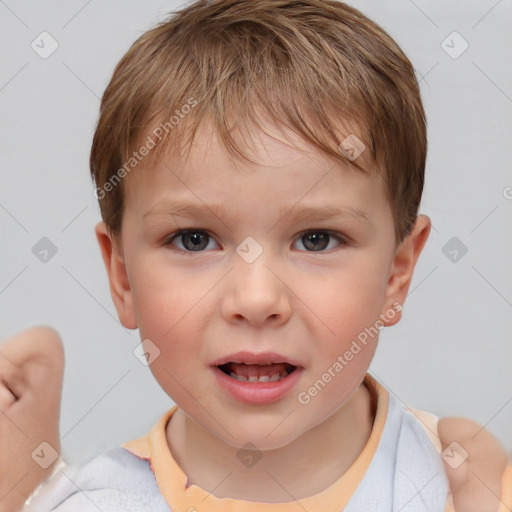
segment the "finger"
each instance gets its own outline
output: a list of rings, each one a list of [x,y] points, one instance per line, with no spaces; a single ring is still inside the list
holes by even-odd
[[[2,379],[0,379],[0,411],[6,411],[17,399],[17,397],[12,391],[6,382]]]
[[[3,355],[2,347],[0,345],[0,387],[2,390],[2,404],[11,403],[12,399],[8,396],[11,395],[17,401],[25,392],[27,388],[27,381],[22,370],[15,365]]]
[[[35,360],[62,358],[63,356],[63,350],[62,341],[58,332],[53,328],[46,326],[35,326],[20,332],[0,344],[0,354],[14,366],[21,367]]]

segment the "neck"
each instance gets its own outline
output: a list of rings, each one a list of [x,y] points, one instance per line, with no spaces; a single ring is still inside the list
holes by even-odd
[[[346,403],[326,420],[290,443],[277,449],[265,451],[260,461],[254,467],[244,468],[242,464],[233,465],[240,449],[226,443],[204,429],[190,418],[180,408],[175,412],[167,427],[167,440],[173,456],[188,478],[188,485],[196,485],[205,490],[211,490],[215,497],[259,502],[276,503],[306,498],[322,491],[332,484],[347,471],[364,448],[370,435],[374,418],[371,395],[363,383]]]

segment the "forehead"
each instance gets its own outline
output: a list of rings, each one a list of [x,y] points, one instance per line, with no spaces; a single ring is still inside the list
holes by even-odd
[[[236,135],[238,148],[230,148],[225,143],[211,122],[203,122],[198,126],[191,144],[179,146],[172,137],[168,139],[165,147],[149,153],[139,164],[136,172],[131,174],[128,185],[131,194],[135,194],[155,183],[155,174],[164,171],[173,174],[179,173],[184,179],[197,180],[219,180],[226,177],[226,172],[247,174],[257,170],[273,170],[277,179],[280,169],[293,167],[297,163],[297,180],[301,179],[298,175],[298,168],[306,166],[316,170],[327,170],[335,167],[338,172],[346,174],[364,174],[381,182],[381,173],[362,140],[358,127],[353,124],[341,127],[338,137],[341,141],[338,151],[342,155],[340,159],[336,159],[284,127],[266,127],[261,130],[254,129],[243,134]]]
[[[235,159],[225,148],[214,130],[206,126],[197,135],[187,154],[169,150],[156,159],[146,160],[135,175],[131,176],[125,200],[124,214],[125,220],[149,226],[158,225],[170,218],[195,219],[201,223],[220,222],[229,228],[240,225],[255,232],[273,230],[277,223],[284,229],[286,225],[338,218],[349,224],[375,226],[377,217],[392,224],[390,208],[380,176],[373,168],[363,171],[335,160],[299,138],[269,131],[250,134],[252,138],[246,141],[246,158]]]

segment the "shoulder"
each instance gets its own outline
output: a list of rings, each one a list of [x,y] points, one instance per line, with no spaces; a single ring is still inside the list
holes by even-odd
[[[77,510],[85,512],[97,512],[98,508],[115,512],[167,510],[161,507],[161,498],[156,481],[148,460],[140,458],[123,448],[114,448],[96,457],[83,466],[68,466],[58,471],[54,477],[44,485],[42,491],[31,500],[30,505],[22,512],[34,512],[44,510],[49,510],[57,512],[69,512]]]
[[[455,510],[486,512],[496,512],[499,508],[502,491],[502,480],[507,464],[507,455],[504,449],[497,439],[486,429],[478,423],[470,419],[459,417],[448,417],[439,419],[438,426],[438,432],[443,452],[443,461],[453,497]]]

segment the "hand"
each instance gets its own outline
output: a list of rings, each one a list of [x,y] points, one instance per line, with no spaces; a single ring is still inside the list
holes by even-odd
[[[59,416],[64,364],[64,355],[62,343],[59,334],[53,329],[42,325],[25,330],[0,344],[0,512],[13,512],[21,509],[25,500],[42,481],[50,474],[55,463],[55,452],[60,453],[59,430]],[[46,445],[40,446],[43,442],[48,443],[52,449]]]
[[[457,512],[496,512],[500,507],[500,497],[505,495],[504,489],[501,488],[502,478],[507,462],[507,455],[503,447],[493,435],[481,425],[467,418],[451,417],[439,419],[438,432],[443,450],[449,447],[451,443],[456,442],[450,452],[459,452],[466,458],[462,464],[452,467],[444,458],[444,465],[452,494],[452,507]]]

